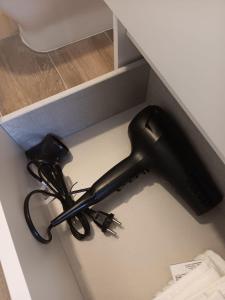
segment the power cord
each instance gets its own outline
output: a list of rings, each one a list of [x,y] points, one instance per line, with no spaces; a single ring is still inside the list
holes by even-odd
[[[68,190],[60,164],[57,162],[47,162],[43,160],[31,160],[27,165],[27,169],[31,176],[46,186],[48,190],[38,189],[31,192],[26,196],[24,203],[24,213],[27,224],[34,238],[40,242],[46,244],[52,240],[52,227],[50,224],[46,231],[47,237],[43,237],[36,228],[33,223],[30,212],[30,203],[32,196],[37,195],[51,197],[58,199],[61,203],[64,212],[74,206],[76,202],[73,197],[74,195],[88,191],[88,188],[71,191]],[[89,236],[91,231],[88,217],[93,220],[96,225],[101,229],[103,233],[109,233],[115,236],[117,236],[116,232],[111,229],[112,224],[122,225],[118,220],[114,218],[114,214],[87,208],[72,218],[67,220],[71,233],[76,239],[81,240]],[[83,231],[83,233],[77,229],[78,225]]]

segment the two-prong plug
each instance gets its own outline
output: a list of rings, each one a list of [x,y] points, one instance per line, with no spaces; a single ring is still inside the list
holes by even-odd
[[[110,213],[111,214],[101,211],[97,211],[90,209],[88,209],[88,214],[97,226],[105,233],[109,233],[116,237],[118,236],[116,232],[110,228],[113,223],[114,223],[117,225],[121,226],[121,222],[119,222],[115,217],[114,219],[114,214]]]

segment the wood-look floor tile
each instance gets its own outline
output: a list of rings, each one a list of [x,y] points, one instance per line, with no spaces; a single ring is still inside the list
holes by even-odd
[[[30,50],[29,48],[24,45],[18,36],[14,36],[0,41],[0,112],[4,115],[52,95],[64,90],[66,89],[61,78],[52,63],[48,55],[49,54],[39,54]]]
[[[107,32],[89,38],[67,46],[52,52],[43,54],[34,52],[24,45],[18,36],[13,36],[0,41],[0,111],[3,116],[9,113],[31,104],[69,88],[113,70],[113,43]]]
[[[103,33],[78,42],[67,46],[61,49],[54,51],[49,54],[55,66],[66,84],[67,88],[70,88],[76,85],[89,80],[113,70],[113,42],[107,37],[105,33]]]
[[[0,40],[2,39],[10,36],[15,35],[18,29],[16,24],[9,18],[4,14],[0,12]]]

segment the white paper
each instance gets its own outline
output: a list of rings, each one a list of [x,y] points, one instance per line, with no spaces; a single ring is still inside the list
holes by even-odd
[[[184,276],[197,267],[202,263],[202,260],[194,260],[194,261],[183,263],[172,265],[170,266],[170,270],[174,281],[178,281],[179,280]]]

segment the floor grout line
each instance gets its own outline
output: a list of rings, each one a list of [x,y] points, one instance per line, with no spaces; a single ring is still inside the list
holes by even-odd
[[[110,36],[106,30],[104,33],[106,37],[107,37],[110,42],[113,42],[113,40]]]
[[[48,56],[51,62],[60,78],[62,82],[65,89],[65,90],[69,89],[69,88],[66,83],[63,77],[57,67],[56,64],[55,64],[53,59],[52,58],[50,53],[48,53]]]

